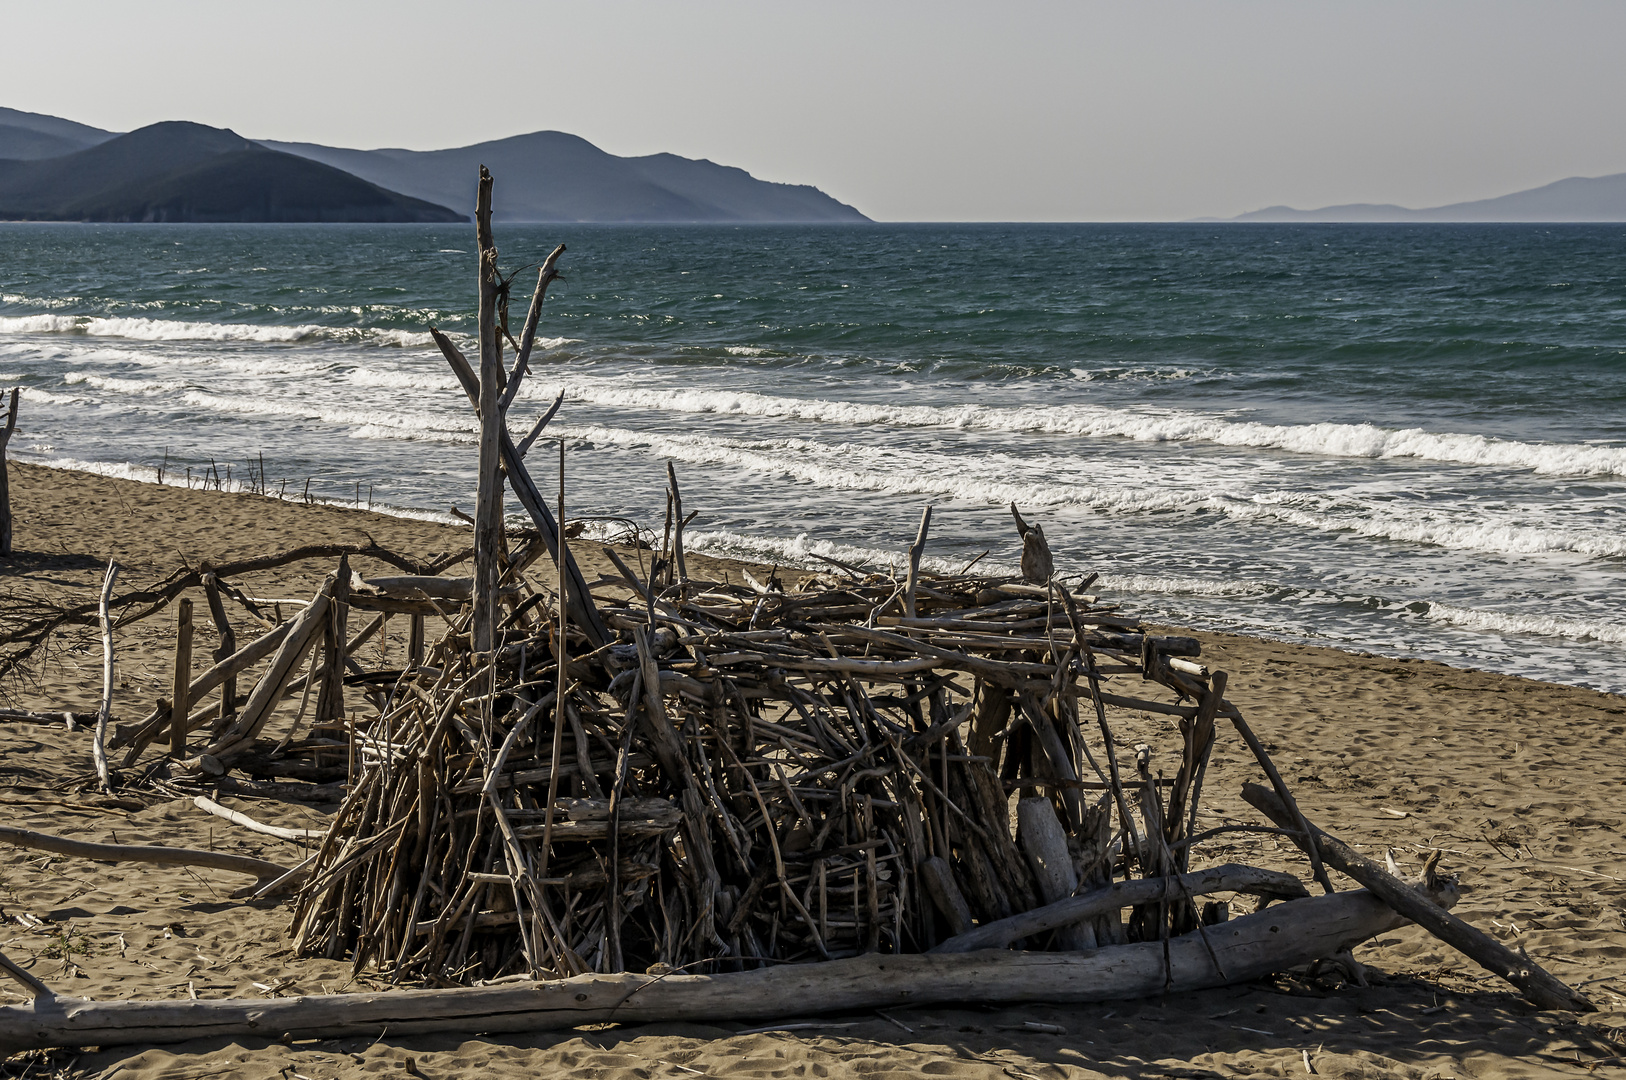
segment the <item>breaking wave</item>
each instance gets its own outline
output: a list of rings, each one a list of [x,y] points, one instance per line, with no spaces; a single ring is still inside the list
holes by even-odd
[[[1174,409],[1114,408],[1081,404],[1014,407],[970,404],[944,406],[854,402],[782,397],[746,391],[629,386],[604,382],[563,382],[567,397],[600,405],[701,414],[740,415],[838,424],[973,430],[1088,437],[1116,437],[1145,442],[1202,442],[1226,446],[1244,446],[1326,457],[1361,458],[1416,458],[1457,464],[1525,469],[1544,474],[1626,476],[1626,447],[1502,440],[1474,434],[1428,432],[1420,428],[1390,429],[1368,423],[1279,425],[1237,420]],[[560,384],[530,386],[530,396],[554,396]]]
[[[148,341],[195,341],[286,343],[323,340],[402,347],[419,347],[433,344],[427,332],[385,328],[335,327],[312,324],[288,325],[259,325],[120,317],[44,314],[0,317],[0,333],[23,334],[66,334]]]
[[[1613,643],[1626,643],[1626,626],[1606,621],[1544,615],[1527,615],[1458,607],[1441,603],[1432,603],[1423,617],[1468,630],[1505,634],[1534,635]]]

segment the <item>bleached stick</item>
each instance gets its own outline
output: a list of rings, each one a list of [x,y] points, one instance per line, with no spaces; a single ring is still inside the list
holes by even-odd
[[[105,745],[106,731],[111,709],[113,687],[114,657],[112,626],[109,603],[119,569],[116,563],[110,558],[105,574],[99,600],[99,614],[102,631],[103,659],[103,693],[97,719],[93,748],[93,757],[100,787],[105,792],[111,789]]]
[[[260,822],[253,818],[215,802],[203,796],[196,796],[193,800],[195,806],[213,815],[255,832],[285,840],[295,841],[317,839],[326,836],[326,830],[298,829],[275,826]]]

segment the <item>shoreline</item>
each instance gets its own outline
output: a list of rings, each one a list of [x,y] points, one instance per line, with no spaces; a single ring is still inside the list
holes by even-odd
[[[133,466],[109,466],[105,472],[93,462],[75,463],[91,467],[71,467],[10,459],[10,466],[68,477],[113,481],[119,484],[158,487],[195,496],[224,496],[266,500],[272,504],[304,511],[322,509],[366,516],[358,521],[373,520],[419,523],[451,531],[449,535],[470,529],[447,512],[410,508],[386,508],[348,504],[336,499],[313,497],[307,502],[298,496],[254,491],[241,480],[233,480],[230,489],[212,490],[201,483],[194,487],[155,475],[151,480],[121,474]],[[1221,628],[1150,619],[1145,623],[1162,631],[1218,641],[1230,639],[1334,654],[1367,660],[1432,665],[1448,671],[1465,672],[1596,694],[1626,702],[1626,691],[1614,691],[1415,656],[1324,644],[1286,636],[1274,637]],[[727,572],[727,568],[740,567],[759,574],[774,569],[813,573],[823,567],[790,563],[768,563],[709,553],[690,547],[689,556]],[[570,542],[578,560],[606,573],[615,573],[609,563],[591,552],[590,548],[611,547],[624,556],[634,549],[609,541],[579,538]],[[1124,591],[1111,599],[1122,604],[1127,615],[1138,617],[1132,594]],[[511,504],[506,512],[511,520],[522,517]]]
[[[1530,1010],[1494,978],[1413,927],[1387,934],[1359,950],[1370,986],[1299,976],[1164,999],[1085,1007],[935,1008],[845,1018],[777,1034],[734,1023],[656,1025],[526,1036],[429,1036],[287,1045],[269,1040],[201,1040],[179,1048],[106,1048],[79,1061],[91,1073],[122,1063],[132,1075],[158,1080],[173,1070],[356,1077],[414,1059],[428,1076],[486,1073],[503,1079],[583,1067],[611,1080],[649,1074],[661,1061],[728,1076],[777,1076],[785,1067],[943,1072],[959,1076],[1120,1076],[1128,1074],[1299,1075],[1307,1052],[1322,1075],[1523,1077],[1626,1052],[1607,1035],[1626,1024],[1626,775],[1613,766],[1626,742],[1626,696],[1447,665],[1196,630],[1207,663],[1231,674],[1227,696],[1246,713],[1312,821],[1378,857],[1388,848],[1409,873],[1433,847],[1465,884],[1458,914],[1584,988],[1604,1011],[1581,1019]],[[99,999],[250,996],[366,988],[345,962],[291,957],[284,906],[226,904],[231,876],[129,864],[54,863],[0,847],[0,949],[65,992]],[[311,542],[375,542],[421,559],[467,547],[468,528],[356,509],[170,486],[12,462],[17,558],[0,565],[0,595],[14,613],[28,602],[74,603],[93,598],[109,556],[124,566],[121,589],[141,587],[183,565],[268,554]],[[11,824],[81,839],[203,846],[281,860],[299,857],[295,843],[234,831],[180,799],[139,788],[108,799],[91,790],[87,735],[45,725],[0,722],[0,796]],[[125,723],[143,714],[171,681],[174,616],[164,611],[118,631],[114,716]],[[53,710],[93,708],[101,693],[100,643],[66,641],[26,680],[6,680],[3,704]],[[1254,769],[1246,750],[1222,735],[1204,793],[1210,825],[1257,819],[1237,794]],[[319,560],[240,578],[259,596],[309,596],[332,562]],[[318,829],[331,807],[222,797],[223,801],[274,825]],[[1275,837],[1240,833],[1230,851],[1307,876],[1294,848]],[[1165,743],[1171,719],[1126,716],[1122,742]],[[572,544],[589,580],[608,565],[592,543]],[[760,567],[690,554],[705,574]],[[193,656],[198,664],[214,642],[206,618]],[[0,1002],[21,1000],[5,983]]]

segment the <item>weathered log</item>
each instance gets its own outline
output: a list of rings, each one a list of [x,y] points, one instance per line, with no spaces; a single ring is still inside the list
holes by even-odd
[[[54,997],[54,993],[49,986],[26,970],[12,961],[0,952],[0,969],[20,984],[29,989],[36,999]]]
[[[1172,845],[1183,839],[1195,817],[1200,798],[1202,778],[1212,746],[1216,713],[1223,701],[1228,679],[1226,671],[1216,671],[1204,696],[1200,699],[1198,712],[1191,720],[1181,724],[1183,743],[1182,763],[1171,792],[1166,820],[1165,841]],[[1184,871],[1188,866],[1189,848],[1182,848],[1176,857],[1177,869]]]
[[[505,426],[500,405],[504,379],[497,323],[499,296],[497,256],[491,225],[494,180],[484,165],[480,167],[475,218],[478,254],[478,297],[477,320],[479,357],[477,414],[480,423],[475,520],[475,545],[472,634],[472,648],[481,654],[493,648],[497,611],[497,588],[499,583],[503,490],[499,433]]]
[[[528,434],[516,447],[516,455],[522,459],[560,408],[566,394],[561,390],[548,409],[538,419]]]
[[[376,577],[365,579],[363,584],[390,597],[411,599],[421,596],[457,602],[467,601],[472,595],[474,581],[472,577],[449,577],[418,575]],[[369,595],[364,592],[357,592],[355,596]]]
[[[957,886],[951,869],[946,860],[939,856],[932,856],[921,863],[917,869],[921,880],[938,909],[947,921],[953,934],[961,935],[970,931],[974,924],[969,905]]]
[[[75,712],[71,711],[45,712],[34,710],[0,709],[0,722],[12,721],[51,725],[65,725],[71,732],[80,724],[94,724],[98,713],[93,712]]]
[[[348,785],[342,782],[322,784],[252,780],[229,776],[212,779],[211,786],[218,794],[239,795],[289,802],[329,803],[341,801],[347,793]]]
[[[1048,797],[1029,797],[1020,799],[1017,806],[1018,828],[1017,839],[1027,857],[1045,904],[1049,906],[1073,896],[1079,885],[1076,869],[1072,863],[1065,835]],[[1093,949],[1097,944],[1093,929],[1081,924],[1081,919],[1058,925],[1060,947],[1067,950]],[[965,935],[966,930],[956,930],[957,934]],[[969,951],[964,948],[942,951]]]
[[[1302,814],[1294,814],[1272,791],[1252,783],[1243,785],[1244,798],[1291,835],[1301,847],[1315,846],[1324,862],[1357,881],[1397,912],[1516,987],[1528,1000],[1542,1008],[1587,1012],[1596,1011],[1595,1005],[1526,956],[1514,952],[1460,918],[1433,906],[1416,889],[1314,825],[1309,825],[1310,836],[1301,842],[1300,823],[1309,824]]]
[[[560,1030],[593,1023],[760,1020],[817,1012],[968,1003],[1087,1003],[1190,991],[1256,979],[1343,951],[1404,921],[1369,892],[1356,891],[1289,902],[1206,930],[1206,944],[1196,933],[1160,942],[1135,943],[1083,953],[869,955],[819,963],[785,965],[716,975],[623,973],[469,988],[247,999],[98,1002],[54,997],[0,1009],[0,1054],[45,1047],[162,1043],[235,1036],[305,1039],[438,1032],[498,1032]]]
[[[1312,839],[1314,830],[1302,813],[1290,791],[1263,745],[1239,711],[1232,707],[1229,718],[1254,755],[1257,762],[1270,781],[1276,797],[1285,809],[1297,832],[1306,842],[1302,846],[1308,856],[1314,876],[1326,893],[1332,893],[1333,887],[1323,865],[1318,846]]]
[[[319,675],[320,681],[314,725],[325,726],[344,721],[346,714],[344,695],[345,666],[348,658],[347,620],[352,578],[347,557],[341,557],[334,584],[331,604],[322,630],[324,659]]]
[[[14,387],[11,392],[10,401],[4,426],[0,428],[0,558],[11,558],[13,551],[13,519],[9,498],[9,481],[6,454],[9,441],[15,429],[19,403],[20,387]]]
[[[182,597],[177,603],[176,632],[176,646],[172,682],[172,695],[170,731],[170,751],[172,757],[184,757],[191,700],[189,695],[193,626],[193,604],[190,598]]]
[[[200,866],[253,876],[261,883],[272,881],[289,873],[289,868],[259,859],[220,852],[157,846],[94,843],[8,826],[0,826],[0,842],[60,854],[106,862],[136,862],[154,864]]]
[[[1035,737],[1040,750],[1056,779],[1061,782],[1061,794],[1070,829],[1076,830],[1083,822],[1084,802],[1079,786],[1081,778],[1077,773],[1073,756],[1056,729],[1056,725],[1040,703],[1031,695],[1025,694],[1019,697],[1019,704]]]
[[[428,599],[408,599],[362,593],[351,595],[347,603],[350,608],[359,611],[405,615],[416,618],[445,616],[455,611],[458,605],[451,602]]]
[[[236,635],[225,612],[218,577],[212,572],[207,572],[201,577],[211,617],[217,631],[219,644],[211,656],[217,665],[237,652]],[[218,718],[222,726],[227,723],[236,710],[236,681],[233,673],[224,677],[221,685]],[[188,699],[195,700],[189,692]]]
[[[119,572],[117,564],[109,559],[101,591],[99,608],[102,633],[103,661],[103,691],[96,723],[93,746],[93,758],[101,790],[105,792],[111,789],[105,742],[112,701],[114,668],[113,623],[109,608],[110,597]]]
[[[668,460],[666,464],[669,485],[668,490],[671,501],[674,527],[672,541],[672,556],[679,581],[687,583],[689,577],[683,540],[684,519],[681,493],[672,462]]]
[[[933,506],[928,504],[923,510],[916,538],[908,552],[908,569],[903,599],[904,616],[909,619],[916,618],[916,596],[919,582],[920,564],[926,544]]]
[[[1033,586],[1047,586],[1054,573],[1054,562],[1048,545],[1039,526],[1030,526],[1021,516],[1013,501],[1010,508],[1023,544],[1020,567],[1024,580]]]
[[[1219,892],[1236,892],[1279,898],[1301,898],[1308,895],[1303,885],[1290,874],[1235,864],[1225,864],[1169,878],[1148,878],[1123,881],[1078,895],[1066,897],[996,922],[988,923],[941,943],[930,951],[936,953],[957,953],[1004,947],[1022,938],[1071,925],[1120,908]]]

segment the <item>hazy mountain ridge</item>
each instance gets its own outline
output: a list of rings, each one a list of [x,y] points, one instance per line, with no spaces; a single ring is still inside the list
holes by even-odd
[[[494,219],[513,222],[866,222],[867,216],[811,186],[761,181],[742,169],[669,154],[627,158],[612,155],[577,135],[545,130],[458,148],[432,151],[389,149],[366,151],[310,144],[264,141],[263,145],[327,163],[386,187],[472,213],[477,169],[484,163],[495,176]]]
[[[1591,178],[1574,177],[1502,196],[1416,210],[1389,204],[1346,204],[1305,211],[1277,205],[1228,219],[1239,222],[1415,223],[1525,222],[1544,223],[1626,222],[1626,173]]]
[[[25,159],[58,155],[21,153],[16,151],[31,146],[44,147],[61,147],[57,154],[67,153],[91,147],[114,137],[115,133],[59,117],[0,107],[0,159]]]
[[[293,155],[267,149],[226,130],[174,120],[154,125],[65,154],[42,158],[0,160],[0,219],[124,222],[446,222],[463,220],[462,216],[442,206],[389,191],[337,169]]]
[[[763,181],[738,168],[666,153],[627,158],[609,154],[582,138],[562,132],[537,132],[465,147],[432,151],[364,150],[264,140],[251,145],[335,170],[386,192],[472,216],[478,166],[485,163],[497,177],[495,217],[500,221],[779,223],[869,221],[864,214],[811,186]],[[115,140],[118,134],[56,117],[0,107],[0,217],[77,215],[102,220],[140,220],[139,204],[166,201],[156,193],[124,192],[111,204],[58,206],[24,212],[15,200],[7,201],[4,177],[16,177],[15,164],[63,158]],[[229,176],[235,190],[252,181],[247,158]],[[283,174],[295,171],[284,160],[276,165]]]

